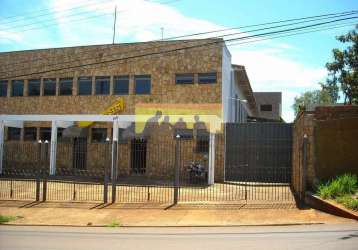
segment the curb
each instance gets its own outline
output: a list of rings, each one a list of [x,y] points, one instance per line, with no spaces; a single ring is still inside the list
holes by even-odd
[[[305,197],[305,203],[309,205],[311,207],[324,212],[338,216],[350,219],[353,219],[358,221],[358,216],[352,212],[350,211],[337,206],[331,203],[313,195],[312,193],[306,192]]]
[[[69,227],[78,228],[76,227],[83,228],[198,228],[221,227],[244,227],[267,226],[298,226],[317,225],[321,225],[326,223],[318,222],[314,222],[312,223],[291,223],[269,224],[245,224],[233,225],[235,224],[227,225],[152,225],[148,226],[140,225],[123,225],[116,227],[109,227],[105,225],[65,225],[35,224],[12,224],[10,223],[0,224],[0,226],[21,226],[28,227],[32,226],[45,227]]]

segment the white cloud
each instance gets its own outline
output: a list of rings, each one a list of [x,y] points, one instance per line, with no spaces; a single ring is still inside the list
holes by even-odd
[[[18,43],[22,42],[23,39],[23,35],[21,33],[12,31],[0,30],[0,42],[3,43],[11,43],[16,42]],[[1,29],[3,29],[2,27]]]

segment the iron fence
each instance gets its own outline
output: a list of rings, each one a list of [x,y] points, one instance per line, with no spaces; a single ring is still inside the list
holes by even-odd
[[[5,145],[5,160],[4,169],[0,177],[0,199],[18,199],[42,201],[81,201],[131,203],[160,203],[171,204],[179,202],[235,202],[239,203],[252,201],[275,202],[294,202],[290,189],[290,169],[286,166],[280,167],[277,162],[273,165],[254,166],[231,161],[231,167],[225,167],[227,180],[208,185],[209,153],[209,141],[206,135],[199,137],[190,135],[179,139],[156,137],[121,140],[118,144],[106,143],[90,143],[85,140],[57,142],[57,166],[55,175],[49,175],[49,149],[48,144],[30,143],[13,143]],[[215,156],[218,160],[224,152],[218,151]],[[117,167],[112,172],[110,167],[113,161]],[[266,156],[266,162],[271,158]],[[113,156],[112,149],[116,152]]]

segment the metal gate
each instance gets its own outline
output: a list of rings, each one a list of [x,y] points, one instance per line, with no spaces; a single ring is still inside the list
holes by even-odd
[[[292,144],[292,124],[282,123],[244,123],[226,124],[225,175],[226,182],[238,183],[244,185],[251,191],[245,199],[250,200],[260,199],[264,200],[284,200],[291,199],[292,195],[290,189],[292,162],[291,164]]]

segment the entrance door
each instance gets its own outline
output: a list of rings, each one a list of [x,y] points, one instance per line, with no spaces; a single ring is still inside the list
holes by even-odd
[[[87,138],[74,138],[73,143],[73,168],[75,169],[79,169],[83,170],[86,169],[87,151]]]
[[[137,174],[144,174],[146,169],[146,160],[147,144],[147,140],[145,139],[133,139],[131,143],[131,167],[132,173]]]

